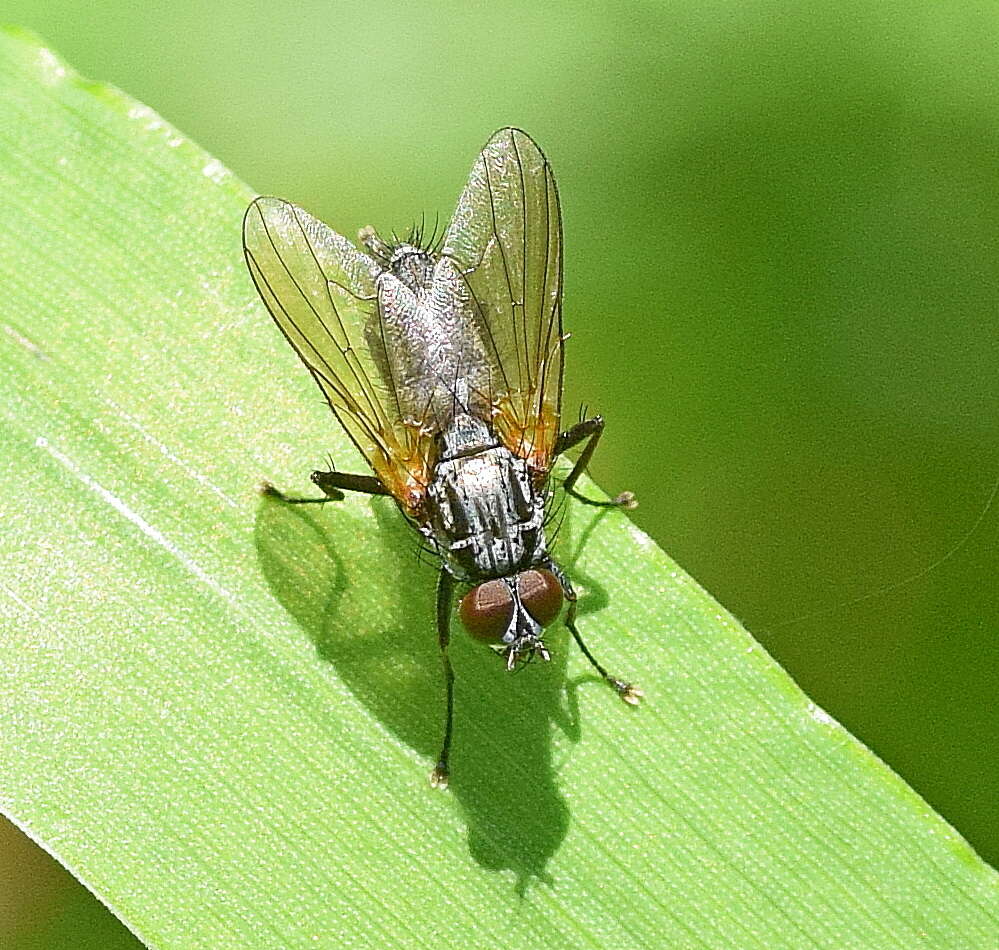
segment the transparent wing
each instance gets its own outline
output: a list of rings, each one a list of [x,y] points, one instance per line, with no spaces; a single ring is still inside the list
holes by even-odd
[[[477,158],[444,239],[441,253],[454,259],[465,273],[486,338],[499,366],[499,378],[493,382],[497,403],[496,425],[510,450],[530,460],[537,469],[547,471],[558,432],[563,372],[563,340],[561,315],[562,239],[561,217],[556,183],[547,159],[533,140],[519,129],[507,128],[494,133]]]
[[[427,452],[417,432],[402,423],[393,386],[378,368],[385,365],[376,297],[376,281],[382,267],[341,236],[295,205],[274,197],[259,197],[250,204],[244,217],[243,242],[248,269],[262,299],[277,324],[317,382],[342,426],[389,490],[406,508],[418,508],[426,482]]]

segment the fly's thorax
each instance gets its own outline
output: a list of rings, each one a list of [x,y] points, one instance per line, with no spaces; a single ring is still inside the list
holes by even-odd
[[[479,421],[460,415],[442,435],[444,449],[436,465],[428,490],[428,521],[424,532],[444,559],[449,570],[460,578],[471,580],[506,577],[537,563],[547,556],[543,526],[545,495],[535,489],[527,463],[496,443],[484,448],[479,442],[489,430]]]
[[[448,427],[439,435],[440,449],[438,457],[439,461],[448,461],[481,453],[484,450],[498,447],[499,443],[486,424],[480,419],[467,413],[462,412],[455,415]]]

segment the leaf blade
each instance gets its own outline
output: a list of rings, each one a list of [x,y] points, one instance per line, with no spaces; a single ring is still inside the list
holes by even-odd
[[[0,464],[4,617],[0,807],[86,882],[151,947],[364,945],[451,945],[614,946],[616,941],[684,947],[986,947],[996,927],[996,877],[954,832],[874,756],[812,704],[737,623],[622,516],[572,509],[561,553],[583,589],[582,630],[612,669],[635,674],[650,700],[634,714],[586,679],[585,665],[562,637],[552,667],[511,678],[464,640],[456,642],[459,718],[450,798],[423,788],[441,725],[430,572],[416,565],[405,529],[388,503],[358,499],[318,513],[295,513],[254,492],[260,477],[291,487],[332,447],[338,459],[357,461],[256,300],[240,259],[239,222],[251,192],[151,111],[108,88],[81,80],[29,37],[0,34],[0,188],[9,197],[0,260],[8,300],[0,326],[0,415],[6,452]]]

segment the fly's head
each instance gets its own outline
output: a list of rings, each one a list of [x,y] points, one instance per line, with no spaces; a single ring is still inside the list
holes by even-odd
[[[543,640],[543,630],[559,616],[563,601],[563,588],[555,573],[545,568],[532,568],[510,576],[488,580],[479,584],[463,597],[459,606],[459,614],[464,625],[473,637],[486,642],[505,657],[508,671],[514,669],[519,662],[526,662],[537,656],[546,661],[551,658]]]

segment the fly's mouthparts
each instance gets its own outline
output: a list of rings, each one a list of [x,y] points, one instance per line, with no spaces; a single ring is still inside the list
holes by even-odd
[[[551,657],[546,645],[539,639],[532,637],[524,637],[504,649],[503,653],[506,659],[506,671],[514,671],[518,663],[525,664],[529,663],[537,656],[546,662],[550,661]]]

